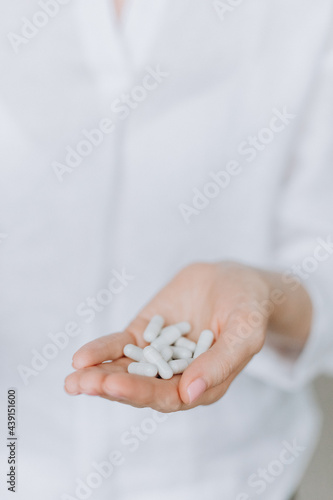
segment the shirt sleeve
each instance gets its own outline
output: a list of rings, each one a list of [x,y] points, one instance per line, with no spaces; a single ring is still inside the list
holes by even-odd
[[[301,119],[298,139],[280,191],[280,196],[277,202],[276,218],[274,226],[274,248],[272,257],[273,267],[286,275],[286,280],[296,275],[311,296],[314,311],[310,337],[301,354],[296,358],[282,354],[266,343],[263,349],[251,362],[246,369],[249,374],[288,391],[294,391],[309,383],[320,374],[333,374],[333,44],[332,36],[318,64],[314,83],[311,90],[304,115]]]

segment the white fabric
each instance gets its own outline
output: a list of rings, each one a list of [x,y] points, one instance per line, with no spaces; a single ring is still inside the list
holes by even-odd
[[[1,232],[1,402],[5,401],[7,388],[14,386],[18,392],[19,467],[17,500],[92,498],[102,500],[210,499],[243,500],[258,498],[259,485],[248,484],[249,477],[276,462],[286,444],[296,442],[304,448],[296,459],[261,485],[268,500],[287,500],[296,488],[308,464],[318,436],[320,417],[308,385],[318,373],[333,373],[333,260],[328,248],[325,259],[304,280],[314,301],[315,315],[310,341],[297,362],[283,357],[267,345],[236,380],[224,398],[212,406],[171,415],[154,427],[149,409],[140,410],[85,396],[71,398],[63,392],[63,379],[71,370],[71,355],[84,342],[124,327],[157,290],[186,264],[195,261],[237,260],[263,268],[288,271],[313,255],[320,237],[327,242],[333,227],[332,169],[333,89],[332,8],[331,0],[264,0],[241,2],[215,2],[203,0],[131,0],[126,6],[120,26],[107,0],[59,2],[59,12],[21,44],[10,33],[21,34],[22,27],[41,10],[40,4],[19,0],[2,4],[0,54]],[[68,145],[74,148],[84,138],[83,129],[91,131],[105,118],[112,119],[115,129],[74,168],[57,178],[54,162],[64,163]],[[225,170],[230,161],[238,161],[240,171],[219,193],[185,222],[182,205],[193,206],[194,189],[209,191],[210,173]],[[63,331],[70,321],[81,327],[78,336],[68,337],[68,344],[24,383],[18,371],[31,366],[33,356],[52,342],[50,335]],[[112,450],[120,450],[125,460],[107,480],[84,494],[75,493],[78,478],[84,481],[95,470],[92,463],[105,461]],[[121,292],[113,295],[112,302],[96,312],[81,303],[97,295],[122,270],[132,277]],[[144,81],[152,85],[155,70],[158,85],[124,118],[119,108],[126,92],[130,92]],[[6,471],[6,450],[1,446],[1,498],[12,498],[3,481]],[[248,151],[244,141],[260,133],[267,145]],[[132,425],[146,429],[141,441],[127,442]],[[262,131],[271,123],[279,132]]]

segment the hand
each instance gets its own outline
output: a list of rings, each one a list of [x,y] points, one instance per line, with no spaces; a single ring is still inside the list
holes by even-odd
[[[164,288],[153,299],[132,322],[124,332],[107,335],[85,345],[77,351],[73,358],[73,366],[77,371],[66,377],[65,388],[69,394],[81,394],[97,395],[112,401],[117,401],[137,407],[149,407],[162,412],[170,412],[189,409],[199,405],[207,405],[215,402],[224,395],[235,378],[264,344],[268,325],[275,312],[258,315],[258,306],[269,299],[271,289],[270,282],[265,273],[249,267],[233,263],[203,264],[192,264],[184,269]],[[196,341],[201,331],[208,328],[214,332],[215,342],[211,348],[192,362],[182,375],[177,375],[169,380],[127,374],[127,366],[131,361],[123,356],[123,347],[129,343],[144,347],[148,344],[143,340],[143,331],[154,314],[163,315],[167,325],[185,320],[190,322],[193,328],[188,337]]]

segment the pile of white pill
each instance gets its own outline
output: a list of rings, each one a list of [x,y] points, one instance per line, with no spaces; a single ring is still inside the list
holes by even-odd
[[[128,367],[128,372],[132,374],[144,375],[150,377],[155,377],[158,375],[164,379],[170,379],[174,375],[183,373],[192,361],[210,348],[214,340],[214,333],[210,330],[205,330],[201,332],[197,343],[185,337],[191,330],[191,326],[189,322],[185,321],[164,327],[165,322],[163,317],[159,315],[154,315],[143,333],[144,340],[151,344],[143,349],[133,344],[127,344],[124,348],[123,352],[125,356],[133,360]]]

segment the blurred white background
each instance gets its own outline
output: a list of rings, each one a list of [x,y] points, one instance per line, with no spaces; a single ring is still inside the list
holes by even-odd
[[[323,432],[319,446],[309,469],[301,487],[297,500],[312,500],[316,499],[325,500],[332,500],[333,496],[333,471],[332,467],[333,455],[333,379],[321,378],[316,384],[317,392],[320,403],[324,411],[324,423]]]

